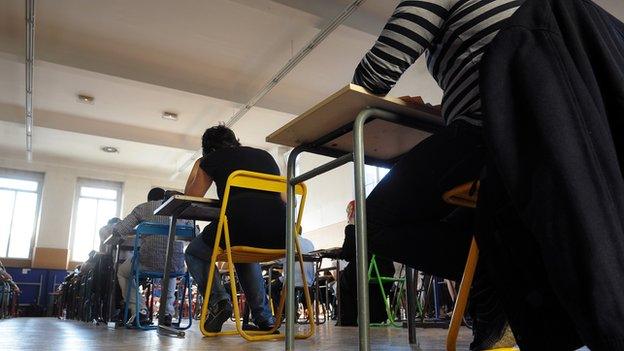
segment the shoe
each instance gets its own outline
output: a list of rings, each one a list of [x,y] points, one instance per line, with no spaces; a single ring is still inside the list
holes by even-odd
[[[232,316],[233,307],[230,301],[226,299],[218,302],[216,306],[209,308],[208,315],[204,323],[204,328],[207,332],[216,333],[221,331],[223,324]]]
[[[139,313],[139,321],[140,325],[146,325],[150,324],[148,311],[146,309],[142,309]],[[134,325],[137,316],[131,309],[130,312],[130,317],[126,323],[128,325]]]
[[[250,329],[248,330],[265,331],[270,331],[273,329],[274,325],[275,322],[260,322],[253,325],[249,325],[248,323],[247,327],[250,327],[255,329]],[[277,335],[281,333],[277,329],[272,333],[276,335]]]
[[[172,315],[170,314],[166,314],[163,319],[163,325],[167,327],[171,327],[172,325]]]
[[[476,335],[474,340],[470,346],[470,351],[476,351],[493,350],[505,348],[512,348],[516,346],[516,341],[507,322],[505,322],[503,329],[497,328],[493,329],[486,333],[482,334],[481,338],[477,340]]]
[[[139,315],[139,322],[141,325],[150,324],[150,320],[148,311],[145,309],[141,309]]]
[[[242,327],[243,330],[246,331],[259,331],[259,328],[256,326],[252,324],[243,324]]]
[[[266,326],[263,328],[261,328],[253,324],[244,324],[241,328],[245,331],[269,331],[274,327],[272,326]],[[276,335],[280,334],[279,330],[276,330],[272,333]]]
[[[480,272],[478,267],[470,293],[468,310],[472,320],[474,339],[470,346],[470,351],[475,351],[490,350],[504,348],[513,348],[516,344],[515,339],[511,331],[502,303],[499,298],[493,285],[489,284],[487,273],[485,270]]]
[[[502,348],[512,348],[516,346],[516,342],[510,327],[505,318],[497,318],[497,320],[493,322],[485,323],[482,321],[474,321],[473,328],[474,340],[470,347],[470,351],[475,351],[494,350]]]

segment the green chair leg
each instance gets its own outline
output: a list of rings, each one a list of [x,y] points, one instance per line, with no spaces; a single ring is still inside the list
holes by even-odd
[[[383,284],[386,283],[398,283],[399,287],[397,303],[401,300],[400,294],[403,292],[406,283],[404,278],[385,277],[380,274],[376,260],[376,255],[373,255],[369,264],[368,277],[369,282],[375,283],[379,286],[386,311],[387,317],[386,323],[371,323],[371,326],[383,326],[402,327],[402,324],[396,323],[396,315],[385,292]]]

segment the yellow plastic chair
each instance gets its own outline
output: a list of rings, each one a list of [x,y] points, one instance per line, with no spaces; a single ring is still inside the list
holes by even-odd
[[[473,237],[470,247],[468,256],[452,315],[447,336],[447,351],[456,351],[456,344],[458,335],[466,308],[470,290],[478,261],[479,251],[475,238]],[[478,197],[479,183],[474,183],[470,182],[456,187],[445,193],[443,196],[444,201],[450,204],[462,207],[472,208],[476,208]],[[496,351],[517,351],[517,348],[497,348]]]
[[[278,176],[241,170],[234,172],[229,176],[224,193],[211,261],[206,290],[200,318],[200,330],[204,336],[212,337],[226,335],[239,335],[249,341],[279,340],[284,338],[284,334],[274,334],[281,324],[283,315],[286,283],[284,284],[275,325],[271,331],[243,331],[240,312],[237,302],[237,293],[234,272],[234,263],[255,263],[266,262],[284,258],[286,254],[286,249],[269,249],[244,246],[231,246],[229,229],[226,213],[231,188],[235,187],[279,193],[286,193],[286,178]],[[215,266],[216,262],[227,262],[236,326],[236,330],[232,330],[215,333],[208,332],[204,328],[204,324],[207,314],[211,289],[213,283]],[[296,220],[297,235],[295,235],[295,244],[302,275],[305,271],[298,237],[301,233],[301,221],[307,193],[305,184],[298,184],[295,188],[295,194],[302,196]],[[302,277],[310,327],[306,333],[295,335],[299,339],[308,338],[314,334],[315,330],[313,319],[314,314],[308,287],[305,277]],[[225,249],[221,249],[219,245],[223,234],[225,241]]]

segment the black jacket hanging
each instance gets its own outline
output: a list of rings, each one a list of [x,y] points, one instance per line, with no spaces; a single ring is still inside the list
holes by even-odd
[[[482,185],[480,199],[481,229],[477,238],[484,257],[498,274],[498,285],[512,326],[522,350],[571,350],[585,343],[593,350],[624,350],[624,24],[588,0],[527,0],[501,30],[488,49],[481,68],[481,88],[485,118],[484,132],[490,154],[487,176]]]

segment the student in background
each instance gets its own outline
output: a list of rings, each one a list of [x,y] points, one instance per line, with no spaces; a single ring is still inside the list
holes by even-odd
[[[103,243],[108,237],[107,233],[109,232],[105,230],[102,230],[108,226],[112,226],[117,223],[121,221],[121,219],[117,217],[112,217],[114,218],[109,219],[106,226],[101,228],[99,232],[100,240],[99,252],[104,253],[108,253],[111,248],[111,245],[107,245]]]
[[[100,237],[107,237],[112,234],[123,236],[133,235],[135,226],[142,222],[154,222],[164,224],[169,224],[169,217],[153,215],[154,211],[163,203],[165,192],[162,188],[153,188],[148,193],[147,202],[137,205],[129,215],[119,222],[109,224],[100,230]],[[141,269],[152,271],[164,271],[165,260],[168,243],[167,236],[153,235],[141,237],[140,250],[140,261]],[[149,316],[145,301],[142,295],[138,311],[136,304],[136,294],[133,286],[128,297],[127,290],[132,274],[132,259],[129,258],[119,266],[117,276],[124,301],[130,305],[131,318],[140,318],[141,322],[146,322]],[[167,285],[167,314],[165,318],[165,325],[170,326],[174,310],[173,302],[177,278],[171,278]],[[184,271],[183,242],[176,241],[174,245],[174,252],[172,258],[172,272]],[[178,224],[193,226],[193,221],[179,220]]]
[[[271,289],[272,298],[274,306],[274,310],[277,310],[277,306],[279,303],[286,273],[285,265],[284,266],[283,275],[273,281]],[[316,266],[314,262],[303,262],[306,280],[308,287],[311,287],[314,283],[316,272]],[[312,242],[308,239],[300,235],[299,240],[302,254],[305,254],[314,251],[315,248]],[[295,288],[303,288],[304,286],[302,278],[301,270],[298,260],[295,263],[296,270],[295,275]],[[282,263],[285,263],[285,259],[281,259]]]
[[[354,229],[355,202],[351,201],[347,206],[347,213],[348,225],[345,229],[345,241],[342,248],[342,258],[348,262],[348,263],[341,272],[339,284],[340,290],[340,318],[341,326],[357,326],[358,307],[357,300],[357,284],[355,246],[351,246]],[[386,321],[388,317],[386,312],[384,300],[379,285],[375,283],[369,283],[369,293],[370,323],[382,323]],[[380,256],[376,256],[376,260],[379,272],[383,276],[394,276],[395,270],[393,262]],[[383,285],[386,294],[389,294],[392,284],[388,283]],[[372,257],[373,251],[368,257]]]

